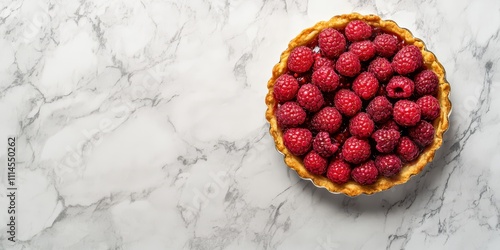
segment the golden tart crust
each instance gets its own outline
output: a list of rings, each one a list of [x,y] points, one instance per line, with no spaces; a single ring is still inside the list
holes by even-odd
[[[317,23],[313,26],[304,30],[290,42],[287,49],[281,54],[280,61],[273,68],[272,76],[268,83],[268,93],[266,97],[266,102],[267,106],[266,117],[270,125],[270,133],[273,137],[277,148],[284,156],[284,160],[286,165],[297,172],[301,178],[310,180],[318,187],[324,188],[333,193],[342,193],[349,196],[356,196],[362,194],[373,194],[390,188],[396,185],[407,182],[410,177],[421,172],[425,165],[433,160],[436,151],[442,144],[444,132],[449,128],[449,116],[452,106],[449,98],[450,86],[445,77],[445,71],[442,65],[438,61],[434,54],[426,49],[424,42],[419,39],[414,37],[409,30],[399,27],[394,21],[388,20],[381,20],[380,16],[372,15],[363,15],[356,13],[352,13],[336,16],[327,21],[322,21]],[[275,99],[273,93],[274,84],[277,78],[287,71],[287,62],[290,52],[296,47],[309,44],[322,30],[329,27],[339,29],[343,29],[351,20],[362,20],[374,27],[396,34],[407,44],[412,44],[418,47],[422,52],[426,68],[435,72],[439,79],[439,84],[437,98],[439,100],[441,109],[439,117],[433,122],[436,134],[433,143],[425,148],[421,153],[417,159],[404,165],[400,172],[395,176],[390,178],[379,176],[378,180],[372,185],[363,186],[351,180],[344,184],[338,184],[334,183],[325,177],[309,173],[305,168],[300,158],[290,153],[283,143],[283,134],[277,124],[275,113],[278,104]]]

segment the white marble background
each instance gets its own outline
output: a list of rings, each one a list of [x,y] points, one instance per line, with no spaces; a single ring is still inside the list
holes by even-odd
[[[496,0],[397,1],[259,0],[254,1],[106,0],[99,1],[51,0],[1,0],[0,5],[0,162],[2,168],[0,190],[0,249],[385,249],[500,249],[500,97],[500,38],[500,2]],[[299,31],[331,16],[352,11],[378,14],[412,30],[416,36],[422,38],[445,66],[452,88],[453,116],[443,147],[423,173],[403,185],[382,193],[353,199],[319,190],[287,168],[274,148],[264,116],[266,83],[281,52]],[[7,202],[5,189],[7,136],[18,137],[18,242],[11,245],[6,238]]]

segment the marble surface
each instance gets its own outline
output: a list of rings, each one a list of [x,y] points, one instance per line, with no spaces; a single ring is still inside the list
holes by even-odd
[[[500,94],[500,2],[495,0],[397,1],[258,0],[254,1],[109,0],[105,1],[15,0],[0,2],[0,141],[1,176],[0,249],[385,249],[500,249],[500,98],[494,98]],[[415,36],[422,38],[445,66],[452,89],[453,114],[444,145],[424,171],[405,185],[371,196],[348,198],[315,188],[310,182],[301,180],[284,165],[282,156],[276,152],[264,117],[266,86],[272,67],[289,41],[304,28],[334,15],[353,11],[378,14],[412,30]],[[17,243],[11,244],[6,237],[6,147],[8,135],[18,139],[18,220]]]

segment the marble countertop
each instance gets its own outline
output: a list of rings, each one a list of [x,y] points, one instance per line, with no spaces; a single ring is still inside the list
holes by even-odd
[[[500,94],[500,2],[493,0],[469,1],[333,1],[324,0],[212,1],[109,0],[105,1],[16,0],[0,2],[0,141],[1,187],[0,198],[0,249],[408,249],[500,249],[500,98],[494,98]],[[284,165],[282,156],[275,149],[264,117],[266,86],[272,68],[289,41],[304,28],[334,15],[353,11],[365,14],[376,13],[386,19],[393,19],[423,39],[444,65],[452,90],[453,114],[443,147],[422,173],[405,184],[375,195],[352,198],[331,194],[301,179]],[[7,194],[6,149],[8,136],[17,137],[17,243],[10,243],[7,233]]]

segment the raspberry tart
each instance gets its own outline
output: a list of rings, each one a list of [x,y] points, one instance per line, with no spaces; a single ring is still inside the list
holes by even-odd
[[[422,41],[392,21],[384,20],[377,16],[353,13],[334,17],[328,21],[323,21],[303,31],[289,43],[288,47],[282,54],[279,63],[274,66],[272,78],[268,81],[267,108],[266,117],[270,124],[270,133],[273,137],[277,148],[284,156],[286,165],[296,171],[301,178],[310,180],[318,187],[323,187],[333,193],[341,193],[351,196],[376,193],[406,182],[410,177],[419,173],[434,157],[435,152],[442,144],[443,133],[448,129],[451,104],[449,98],[450,86],[445,77],[445,70],[433,53],[428,51]]]

